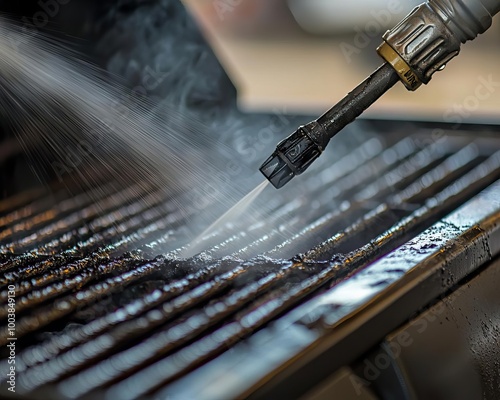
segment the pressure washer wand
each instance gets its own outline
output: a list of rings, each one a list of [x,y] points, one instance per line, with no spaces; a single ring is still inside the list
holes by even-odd
[[[430,0],[417,7],[395,27],[384,34],[382,43],[376,51],[386,62],[332,108],[316,120],[300,127],[288,137],[279,143],[273,153],[261,166],[260,170],[264,175],[276,188],[280,188],[290,181],[294,176],[302,173],[320,156],[332,137],[355,119],[399,80],[411,91],[429,82],[436,71],[442,70],[451,59],[459,54],[461,43],[474,39],[477,35],[485,32],[492,25],[492,17],[500,11],[500,0]]]

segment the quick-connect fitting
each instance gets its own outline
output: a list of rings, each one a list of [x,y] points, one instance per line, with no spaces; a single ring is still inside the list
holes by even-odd
[[[392,29],[386,32],[383,37],[384,41],[377,51],[384,60],[391,64],[408,90],[416,90],[422,83],[427,84],[431,79],[434,73],[444,68],[447,63],[459,53],[461,44],[474,39],[477,35],[486,31],[492,25],[492,16],[500,10],[500,0],[430,0],[417,7],[402,21]]]

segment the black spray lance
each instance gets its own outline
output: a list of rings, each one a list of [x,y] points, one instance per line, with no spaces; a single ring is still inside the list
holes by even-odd
[[[304,172],[323,151],[332,137],[355,119],[399,80],[412,92],[422,84],[427,84],[435,72],[442,70],[449,61],[459,53],[461,44],[473,39],[487,30],[492,25],[492,17],[500,11],[500,0],[430,0],[417,7],[397,25],[383,36],[384,41],[376,51],[386,62],[337,104],[316,120],[298,128],[295,132],[278,144],[275,151],[263,164],[260,169],[267,179],[277,188],[281,188],[295,176]]]

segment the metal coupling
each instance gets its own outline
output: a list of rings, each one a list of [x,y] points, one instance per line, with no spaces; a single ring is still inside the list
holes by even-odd
[[[391,30],[387,31],[383,36],[384,42],[377,50],[380,56],[393,66],[408,90],[414,91],[423,84],[427,84],[435,72],[443,69],[450,60],[459,54],[461,43],[471,40],[488,29],[493,21],[490,8],[485,7],[480,0],[430,0],[414,9],[407,17]]]

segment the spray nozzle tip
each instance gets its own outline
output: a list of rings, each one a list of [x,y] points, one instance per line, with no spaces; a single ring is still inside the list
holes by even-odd
[[[287,183],[294,177],[294,173],[284,160],[275,152],[264,162],[260,168],[260,170],[273,186],[278,189],[282,187]]]
[[[277,188],[281,188],[287,183],[296,175],[303,173],[321,153],[323,148],[327,144],[329,139],[320,128],[316,121],[304,126],[302,126],[291,135],[278,144],[275,151],[262,165],[260,170],[269,181]]]

